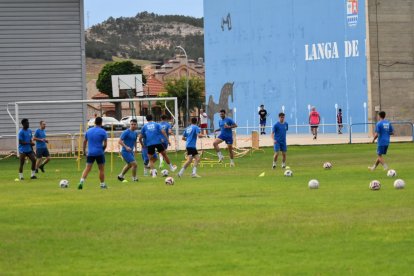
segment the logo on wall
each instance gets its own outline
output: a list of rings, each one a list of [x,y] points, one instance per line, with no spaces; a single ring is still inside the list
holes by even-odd
[[[226,26],[229,31],[232,29],[231,16],[229,12],[227,15],[227,16],[222,18],[221,25],[222,31],[226,30],[225,29]]]
[[[357,25],[358,21],[358,0],[347,0],[347,22],[349,27],[354,27]]]
[[[207,108],[207,112],[208,118],[210,121],[210,127],[211,129],[215,129],[214,124],[214,115],[217,113],[222,109],[226,110],[227,115],[232,118],[233,116],[233,109],[230,109],[229,104],[229,100],[233,101],[234,100],[233,93],[234,82],[232,83],[227,82],[223,86],[221,90],[218,103],[215,103],[215,102],[212,95],[210,95]]]

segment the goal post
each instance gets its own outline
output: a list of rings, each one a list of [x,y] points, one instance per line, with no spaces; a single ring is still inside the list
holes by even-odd
[[[80,104],[84,105],[89,104],[103,104],[117,103],[154,102],[164,102],[166,112],[170,113],[170,114],[174,122],[173,126],[175,131],[176,138],[179,134],[178,115],[178,102],[176,97],[149,97],[147,98],[141,98],[119,99],[86,100],[70,100],[48,101],[22,101],[11,103],[9,104],[14,104],[15,110],[15,115],[14,119],[12,115],[9,111],[9,115],[15,125],[16,139],[16,150],[17,156],[19,153],[18,147],[19,145],[18,133],[20,129],[20,122],[21,114],[20,110],[24,107],[48,106],[48,108],[53,108],[54,105],[75,104]],[[167,103],[171,101],[174,102],[174,110],[172,111],[168,108]],[[82,124],[86,126],[87,118],[87,114],[84,114],[83,122]],[[73,127],[75,129],[79,127],[79,124]],[[24,110],[26,114],[31,111]],[[51,118],[43,118],[46,120],[51,120]],[[30,115],[24,115],[26,116],[30,119]],[[177,150],[179,150],[179,146],[177,144]]]

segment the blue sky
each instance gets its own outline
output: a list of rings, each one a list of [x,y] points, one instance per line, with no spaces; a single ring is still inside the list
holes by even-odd
[[[88,22],[87,12],[89,12],[89,25],[92,26],[105,20],[111,16],[115,18],[123,16],[126,17],[134,16],[139,12],[147,11],[163,15],[167,14],[172,15],[185,15],[197,17],[203,17],[203,0],[84,0],[85,20],[85,26],[87,26]]]

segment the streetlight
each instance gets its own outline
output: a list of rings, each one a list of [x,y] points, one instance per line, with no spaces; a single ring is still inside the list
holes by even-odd
[[[187,54],[185,50],[182,46],[176,46],[176,48],[181,50],[183,51],[186,58],[186,121],[184,125],[185,125],[186,127],[189,122],[189,77],[188,62],[188,58]]]

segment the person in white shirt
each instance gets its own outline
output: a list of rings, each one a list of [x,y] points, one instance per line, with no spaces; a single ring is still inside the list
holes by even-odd
[[[200,109],[200,122],[201,134],[205,136],[207,136],[207,138],[209,138],[207,129],[208,125],[208,120],[207,113],[202,109]]]

